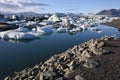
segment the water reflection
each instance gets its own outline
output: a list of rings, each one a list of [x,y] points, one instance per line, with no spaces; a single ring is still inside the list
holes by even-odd
[[[5,40],[3,39],[0,39],[5,42],[16,43],[28,44],[35,40],[40,40],[40,38],[36,39],[32,39],[24,40],[20,40],[8,39]]]

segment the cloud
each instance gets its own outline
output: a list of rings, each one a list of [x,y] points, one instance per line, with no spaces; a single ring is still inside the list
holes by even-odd
[[[33,2],[27,1],[29,2],[20,2],[22,5],[27,6],[47,6],[49,5],[37,2]]]
[[[45,9],[40,7],[42,6],[48,6],[48,5],[43,3],[37,2],[33,2],[29,0],[30,1],[16,0],[0,0],[0,12],[5,12],[3,13],[8,12],[12,13],[25,12],[37,12],[37,13],[42,11]]]

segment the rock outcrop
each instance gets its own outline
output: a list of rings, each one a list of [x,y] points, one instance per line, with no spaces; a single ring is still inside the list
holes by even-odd
[[[4,31],[8,30],[17,29],[18,27],[19,26],[9,24],[7,23],[0,22],[0,31]]]
[[[96,14],[99,15],[105,15],[116,16],[120,17],[120,9],[112,9],[108,10],[103,10]]]

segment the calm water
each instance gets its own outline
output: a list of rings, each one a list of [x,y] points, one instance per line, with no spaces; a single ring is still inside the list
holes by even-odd
[[[101,32],[103,33],[99,34],[96,32],[95,32],[88,30],[84,32],[80,32],[76,34],[72,35],[71,35],[67,33],[57,33],[55,30],[52,34],[41,36],[40,39],[27,41],[26,40],[22,41],[8,41],[0,40],[0,80],[2,80],[5,76],[13,74],[15,71],[19,71],[25,68],[26,67],[30,66],[31,67],[36,64],[38,64],[42,61],[46,60],[47,59],[51,56],[55,54],[60,53],[68,49],[69,48],[73,47],[74,45],[82,43],[89,40],[93,38],[100,38],[106,35],[110,35],[108,36],[115,34],[119,37],[120,37],[120,32],[115,28],[110,27],[101,25],[101,26],[96,27],[99,28],[103,31]]]

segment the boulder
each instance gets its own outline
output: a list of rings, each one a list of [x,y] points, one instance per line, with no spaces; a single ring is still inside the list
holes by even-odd
[[[41,72],[39,72],[39,80],[44,80],[43,77],[43,73]]]
[[[53,80],[53,77],[58,74],[54,73],[56,72],[49,71],[47,71],[43,73],[43,75],[45,78],[46,79]]]
[[[103,41],[97,44],[97,48],[100,48],[104,46],[104,42]]]
[[[84,50],[81,55],[82,56],[89,57],[87,58],[91,57],[91,53],[86,50]]]
[[[8,76],[3,80],[10,80],[12,79]]]
[[[102,55],[103,54],[103,50],[101,49],[93,49],[92,52],[93,50],[93,54],[98,55]]]

